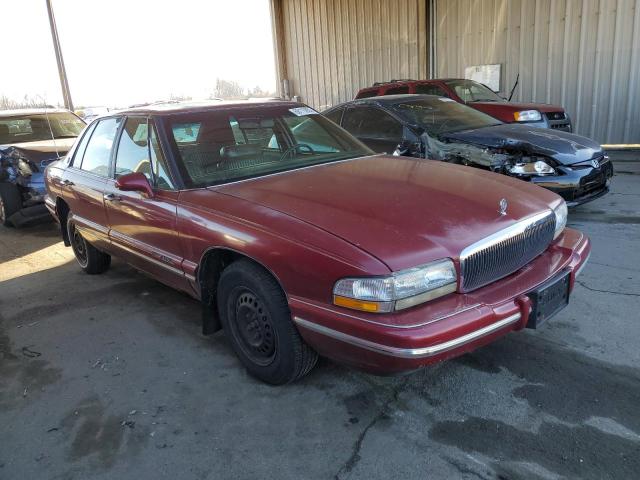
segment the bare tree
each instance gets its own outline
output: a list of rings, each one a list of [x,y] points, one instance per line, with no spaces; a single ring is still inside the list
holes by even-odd
[[[238,82],[234,81],[230,81],[218,78],[216,81],[216,86],[214,92],[210,97],[212,98],[235,99],[246,98],[245,90],[243,88]]]
[[[3,94],[0,98],[0,110],[30,108],[53,107],[47,104],[40,98],[36,98],[25,95],[22,100],[15,100],[10,98]]]
[[[257,86],[252,89],[249,89],[247,93],[249,97],[256,98],[275,97],[278,95],[274,92],[271,92],[267,90],[263,90],[260,86]]]

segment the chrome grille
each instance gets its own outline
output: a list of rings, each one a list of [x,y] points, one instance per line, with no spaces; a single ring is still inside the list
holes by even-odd
[[[549,244],[553,239],[555,228],[555,215],[551,212],[544,212],[517,223],[486,238],[464,249],[460,257],[461,265],[461,290],[466,292],[479,288],[515,272],[545,251]]]

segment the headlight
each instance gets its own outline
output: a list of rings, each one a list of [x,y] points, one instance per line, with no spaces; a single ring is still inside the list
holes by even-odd
[[[518,163],[509,168],[509,172],[513,174],[522,175],[545,175],[556,174],[555,169],[543,161],[538,161],[530,163]]]
[[[338,281],[335,285],[333,291],[334,304],[344,307],[368,312],[383,313],[405,309],[456,291],[457,275],[453,262],[449,259],[443,259],[426,265],[405,270],[383,277],[346,278]]]
[[[514,112],[514,118],[516,122],[522,122],[539,121],[543,119],[540,112],[536,110],[526,110],[524,111]]]
[[[566,202],[563,199],[558,206],[553,209],[556,219],[556,224],[555,228],[554,239],[556,239],[562,232],[566,226],[568,215],[568,210]]]

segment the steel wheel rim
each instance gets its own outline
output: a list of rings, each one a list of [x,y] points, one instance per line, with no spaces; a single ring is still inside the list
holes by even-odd
[[[232,333],[244,354],[254,363],[261,366],[266,366],[272,363],[276,354],[277,340],[269,312],[264,303],[257,295],[248,289],[242,288],[237,294],[232,297],[233,301],[232,308],[235,317],[231,323]]]
[[[73,251],[78,262],[82,267],[86,267],[88,259],[86,242],[74,225],[72,228],[71,241]]]

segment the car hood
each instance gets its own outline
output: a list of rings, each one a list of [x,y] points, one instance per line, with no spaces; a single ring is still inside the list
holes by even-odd
[[[15,143],[8,145],[0,145],[0,149],[4,149],[9,147],[13,147],[34,157],[43,158],[57,158],[56,153],[62,156],[68,152],[75,142],[77,138],[61,138],[63,139],[37,141],[33,142]]]
[[[501,110],[515,112],[525,110],[537,110],[544,113],[553,112],[564,112],[564,108],[560,106],[548,104],[528,103],[498,102],[486,102],[478,101],[476,102],[469,102],[470,105],[474,107],[494,107],[498,106]]]
[[[571,133],[516,124],[505,124],[471,130],[442,134],[442,138],[485,147],[496,148],[516,149],[529,154],[537,154],[549,156],[561,164],[568,165],[586,161],[603,154],[603,149],[598,143],[588,138]]]
[[[541,188],[504,176],[468,167],[412,158],[380,155],[316,166],[212,188],[219,192],[253,202],[309,223],[358,247],[382,261],[392,270],[396,271],[446,257],[456,258],[465,247],[526,217],[549,209],[549,205],[559,199],[556,195]],[[506,215],[499,215],[499,201],[504,198],[509,204]]]

